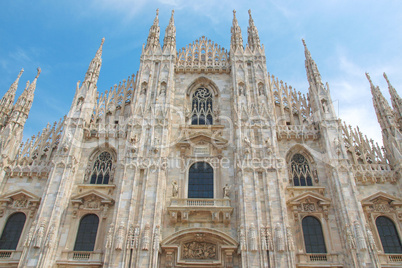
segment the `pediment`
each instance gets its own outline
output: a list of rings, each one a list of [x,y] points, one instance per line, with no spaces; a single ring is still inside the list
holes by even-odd
[[[237,248],[237,241],[229,235],[223,232],[219,231],[215,229],[207,228],[188,228],[175,233],[165,238],[161,243],[162,247],[165,247],[169,245],[178,245],[184,242],[189,241],[203,241],[207,242],[218,243],[224,246],[231,246]]]
[[[376,204],[388,204],[392,206],[402,206],[402,200],[394,196],[381,191],[380,191],[362,200],[361,202],[363,206],[368,206]]]
[[[71,197],[71,202],[74,204],[88,204],[92,202],[93,204],[93,208],[96,208],[97,206],[96,204],[100,205],[101,204],[113,204],[114,200],[107,196],[95,190],[91,190],[81,194]]]
[[[21,190],[14,191],[6,194],[0,197],[0,201],[3,202],[11,202],[14,200],[28,200],[31,202],[40,202],[40,197],[37,196],[23,189],[19,189]]]
[[[289,205],[299,205],[303,203],[310,202],[308,203],[312,202],[316,203],[321,206],[329,206],[331,203],[331,199],[328,198],[318,193],[312,192],[305,192],[291,199],[286,203]]]
[[[209,133],[206,131],[200,131],[198,132],[192,133],[188,136],[181,139],[177,142],[177,145],[181,146],[185,145],[188,146],[198,144],[203,142],[206,143],[212,144],[214,147],[221,148],[226,146],[228,142],[227,140],[221,137],[217,137],[213,134]]]

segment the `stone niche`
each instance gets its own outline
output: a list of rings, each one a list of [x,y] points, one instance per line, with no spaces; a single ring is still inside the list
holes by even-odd
[[[234,253],[237,249],[237,241],[225,233],[215,230],[207,228],[192,228],[180,231],[168,237],[161,242],[162,252],[162,262],[164,263],[164,267],[233,267],[234,263]]]

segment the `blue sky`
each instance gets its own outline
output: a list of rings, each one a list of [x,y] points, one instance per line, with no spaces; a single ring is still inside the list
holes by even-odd
[[[269,72],[303,93],[307,93],[308,85],[305,72],[302,38],[306,40],[308,47],[320,70],[324,83],[328,81],[334,103],[341,118],[353,126],[359,125],[360,129],[370,138],[380,141],[381,136],[371,99],[370,88],[364,73],[369,72],[374,83],[380,87],[384,95],[389,99],[388,89],[382,73],[386,72],[394,87],[400,92],[402,87],[402,1],[317,1],[313,0],[279,1],[217,1],[161,0],[157,1],[135,0],[110,1],[106,0],[77,0],[63,1],[39,0],[33,1],[24,0],[0,1],[0,96],[8,90],[21,68],[25,68],[17,94],[22,92],[27,80],[33,81],[38,65],[43,69],[38,81],[34,103],[24,131],[25,139],[43,129],[48,122],[53,123],[68,112],[78,80],[83,80],[90,61],[94,56],[102,37],[106,39],[103,51],[103,63],[97,89],[102,92],[137,72],[142,46],[146,41],[149,29],[153,22],[156,8],[160,9],[161,42],[172,10],[175,9],[175,22],[177,34],[177,50],[204,35],[226,49],[230,49],[230,29],[232,22],[232,10],[237,9],[237,16],[243,35],[243,41],[247,42],[248,9],[252,9],[252,14],[267,56],[267,67]]]

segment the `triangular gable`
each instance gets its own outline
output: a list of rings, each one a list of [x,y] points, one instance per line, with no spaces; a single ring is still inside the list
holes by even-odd
[[[389,205],[394,206],[402,206],[402,200],[394,196],[381,191],[367,197],[363,199],[361,202],[363,206],[367,206],[372,205],[379,202],[391,204]]]
[[[186,137],[182,139],[177,142],[177,145],[185,145],[194,144],[201,141],[204,141],[211,144],[215,147],[220,146],[220,147],[225,146],[229,143],[228,142],[227,140],[220,137],[212,137],[215,136],[209,133],[201,131],[202,132],[197,132],[192,134],[188,137]]]
[[[91,200],[91,199],[95,200],[99,200],[101,204],[113,204],[114,202],[114,200],[103,194],[95,190],[90,190],[90,191],[71,197],[71,202],[73,203],[77,203],[82,204],[87,200]]]
[[[313,192],[306,192],[304,193],[299,195],[291,199],[287,202],[290,205],[296,205],[300,204],[304,202],[308,199],[310,200],[314,200],[321,206],[329,206],[331,203],[331,199],[328,198],[323,196],[323,195]]]
[[[23,189],[20,189],[6,194],[0,197],[0,201],[3,202],[11,202],[9,201],[16,199],[20,199],[22,195],[23,196],[31,202],[40,202],[40,197],[37,196]]]

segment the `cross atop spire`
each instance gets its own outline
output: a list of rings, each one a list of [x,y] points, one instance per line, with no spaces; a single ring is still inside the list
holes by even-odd
[[[255,25],[251,14],[251,10],[248,10],[249,15],[249,19],[248,36],[248,45],[253,51],[256,49],[261,48],[260,43],[259,34],[258,36],[258,31]]]
[[[149,34],[146,45],[145,50],[152,49],[160,45],[159,39],[160,35],[159,19],[158,17],[159,13],[159,9],[157,9],[156,12],[156,16],[154,20],[153,24],[150,29]]]
[[[174,25],[174,10],[172,10],[171,15],[168,26],[166,27],[164,39],[163,44],[163,49],[165,52],[165,49],[175,49],[176,47],[176,29]]]
[[[239,48],[243,49],[243,41],[241,32],[241,28],[239,27],[238,22],[236,16],[236,10],[233,10],[233,20],[231,30],[231,49],[232,47],[235,51],[238,47]]]

